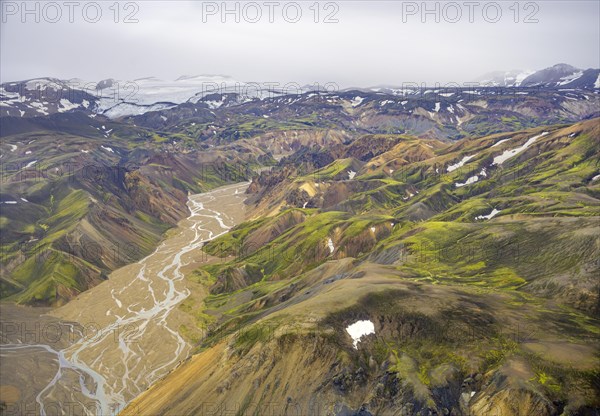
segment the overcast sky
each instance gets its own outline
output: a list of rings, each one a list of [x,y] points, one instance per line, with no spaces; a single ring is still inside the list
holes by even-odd
[[[154,1],[120,2],[118,17],[110,7],[114,1],[98,2],[103,16],[94,24],[96,6],[84,0],[74,7],[71,23],[68,8],[61,0],[50,6],[43,2],[28,2],[33,13],[22,15],[21,2],[1,0],[2,20],[0,24],[0,80],[4,82],[45,76],[91,80],[110,78],[129,80],[150,76],[173,80],[181,75],[224,74],[241,81],[320,83],[334,82],[343,87],[353,86],[398,85],[404,82],[431,83],[466,82],[494,70],[539,69],[563,62],[583,68],[600,67],[600,1],[553,1],[523,2],[515,9],[513,1],[481,2],[472,9],[461,1],[451,4],[430,2],[426,7],[439,10],[439,24],[435,14],[422,15],[422,2],[380,1],[360,1],[318,2],[318,17],[312,1],[293,3],[279,0],[279,6],[270,6],[261,0],[252,4],[229,2],[227,8],[238,7],[240,23],[235,22],[236,14],[222,15],[222,2],[168,2]],[[131,13],[138,23],[124,23],[125,18]],[[300,4],[302,15],[297,17],[295,4]],[[500,5],[500,18],[496,6]]]

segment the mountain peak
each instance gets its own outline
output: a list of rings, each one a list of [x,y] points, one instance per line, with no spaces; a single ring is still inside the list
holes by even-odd
[[[593,88],[599,71],[598,69],[590,69],[585,71],[568,64],[560,63],[536,72],[524,79],[520,85],[530,87],[549,87],[554,88],[558,87],[565,88]]]
[[[600,70],[596,69],[590,69],[584,70],[565,63],[558,63],[554,65],[537,71],[521,71],[517,70],[505,71],[496,71],[488,73],[475,80],[487,86],[517,87],[521,86],[523,87],[574,88],[582,88],[587,89],[594,88],[598,88],[598,77]]]
[[[560,63],[556,64],[549,68],[553,68],[557,70],[564,71],[575,71],[579,70],[578,68],[568,64],[564,63]]]

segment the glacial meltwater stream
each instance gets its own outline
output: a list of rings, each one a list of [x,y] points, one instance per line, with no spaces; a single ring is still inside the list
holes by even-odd
[[[68,326],[73,342],[62,349],[39,340],[35,343],[24,340],[0,345],[0,357],[3,365],[19,366],[22,373],[39,374],[35,391],[35,403],[21,403],[18,415],[27,408],[27,414],[52,415],[56,414],[115,415],[129,402],[154,382],[164,376],[188,356],[191,347],[178,331],[177,306],[190,295],[182,269],[197,262],[203,256],[199,250],[205,242],[225,233],[232,227],[244,219],[244,192],[249,183],[243,183],[222,187],[207,193],[190,196],[188,204],[191,214],[154,252],[137,263],[126,266],[112,273],[109,280],[90,290],[52,313],[60,325]]]

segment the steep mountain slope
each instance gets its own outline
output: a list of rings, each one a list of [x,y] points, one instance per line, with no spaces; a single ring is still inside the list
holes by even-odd
[[[254,218],[205,246],[205,252],[222,257],[224,262],[201,267],[188,278],[200,288],[209,288],[212,294],[198,304],[185,304],[185,311],[195,318],[197,327],[185,331],[197,345],[197,354],[133,402],[123,414],[206,414],[224,412],[255,414],[414,415],[449,414],[467,415],[512,414],[595,414],[599,407],[597,340],[600,333],[599,273],[600,241],[600,119],[570,125],[557,125],[492,135],[451,144],[405,136],[362,137],[351,143],[304,147],[253,179],[249,202]],[[361,321],[370,321],[374,328],[354,344],[347,327]],[[368,157],[360,157],[371,141],[377,145]]]
[[[270,156],[256,148],[241,145],[224,148],[199,147],[187,137],[160,133],[75,113],[67,115],[58,114],[35,122],[6,118],[2,133],[2,186],[0,190],[0,219],[2,258],[0,281],[0,296],[22,303],[37,304],[60,304],[105,279],[107,272],[143,257],[153,251],[166,230],[188,215],[187,200],[188,192],[198,193],[226,183],[238,182],[248,177],[251,167],[259,164],[258,160],[269,160]]]

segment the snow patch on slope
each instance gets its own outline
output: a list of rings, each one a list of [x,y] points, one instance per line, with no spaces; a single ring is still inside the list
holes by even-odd
[[[375,333],[374,325],[371,321],[367,320],[360,320],[348,326],[346,330],[353,340],[353,345],[355,349],[358,349],[358,343],[361,339],[364,336]]]
[[[330,254],[334,254],[333,253],[335,249],[334,244],[333,246],[333,242],[331,238],[329,238],[327,242],[328,247],[330,251]]]
[[[479,178],[476,174],[475,176],[469,177],[465,183],[455,183],[455,185],[457,188],[466,186],[474,183],[478,181],[479,179]]]
[[[364,100],[365,98],[358,96],[351,101],[351,103],[352,107],[356,107],[360,105]]]
[[[462,160],[455,164],[448,166],[447,171],[450,172],[451,172],[461,167],[470,160],[476,156],[477,155],[471,155],[467,156],[464,156]]]
[[[549,132],[542,132],[542,133],[527,140],[525,144],[516,148],[504,151],[501,155],[495,157],[492,165],[499,165],[503,163],[509,159],[524,151],[530,146],[539,138],[549,134]]]
[[[479,220],[490,219],[494,217],[499,213],[501,212],[501,211],[494,208],[489,214],[485,215],[476,216],[475,219],[475,220]]]

